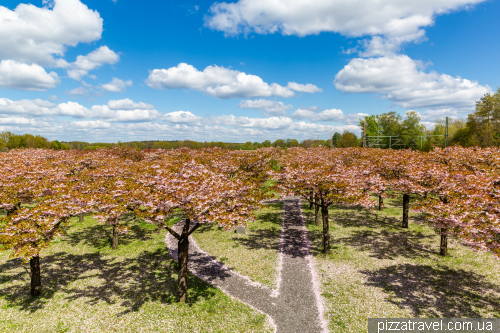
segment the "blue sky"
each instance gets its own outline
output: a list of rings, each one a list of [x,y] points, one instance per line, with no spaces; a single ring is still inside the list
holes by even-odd
[[[327,138],[331,132],[353,131],[359,134],[357,124],[360,117],[394,110],[404,115],[409,109],[417,111],[427,126],[446,116],[463,118],[474,109],[475,100],[498,88],[500,43],[496,41],[500,31],[500,2],[476,0],[362,0],[355,1],[327,0],[242,0],[230,2],[184,1],[141,2],[121,0],[82,1],[76,0],[35,1],[31,4],[17,1],[3,0],[0,6],[0,131],[40,134],[50,139],[112,142],[138,140],[181,140],[245,142],[293,138]]]

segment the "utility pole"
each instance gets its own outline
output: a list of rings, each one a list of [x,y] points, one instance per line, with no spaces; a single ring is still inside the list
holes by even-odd
[[[317,144],[318,148],[320,144],[319,141],[319,135],[317,135]]]
[[[364,126],[363,137],[363,146],[365,149],[367,145],[366,142],[366,122],[364,122]]]
[[[330,132],[330,149],[332,149],[333,144],[332,143],[332,139],[333,141],[332,136],[332,132]]]
[[[449,119],[450,118],[446,117],[446,121],[445,134],[445,146],[444,144],[445,148],[446,148],[448,144],[448,131],[449,123]]]

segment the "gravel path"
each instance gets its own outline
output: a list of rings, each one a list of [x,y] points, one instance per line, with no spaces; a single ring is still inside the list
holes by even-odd
[[[264,313],[270,317],[278,333],[307,332],[327,332],[326,323],[323,318],[323,309],[317,283],[317,278],[309,251],[309,243],[298,199],[284,199],[284,207],[278,273],[278,290],[273,290],[235,272],[216,261],[206,253],[200,249],[194,240],[190,237],[189,262],[189,268],[192,273],[222,290],[231,296],[243,302]],[[177,259],[177,241],[172,235],[168,234],[166,240],[168,247],[173,258]],[[184,222],[182,221],[174,226],[174,230],[180,232]]]

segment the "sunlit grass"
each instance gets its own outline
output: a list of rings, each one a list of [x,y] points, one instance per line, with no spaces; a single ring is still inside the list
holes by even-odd
[[[186,304],[175,303],[177,264],[170,258],[164,242],[165,230],[156,234],[154,226],[142,223],[132,226],[129,235],[121,235],[118,250],[111,250],[111,227],[99,224],[88,215],[83,223],[75,222],[69,229],[67,235],[55,241],[52,247],[41,254],[41,267],[43,291],[41,296],[33,299],[29,295],[29,265],[20,266],[20,259],[8,259],[9,253],[0,252],[0,332],[152,332],[272,332],[266,316],[229,297],[219,290],[193,276],[189,275],[189,298]]]
[[[331,330],[335,332],[366,332],[368,318],[423,317],[500,317],[500,262],[487,253],[476,253],[456,239],[449,240],[449,256],[443,257],[439,255],[439,237],[430,226],[425,223],[421,215],[410,212],[410,222],[408,230],[401,228],[402,212],[401,198],[385,199],[385,210],[373,213],[362,208],[349,209],[338,207],[330,207],[330,226],[332,241],[332,253],[326,256],[321,253],[321,227],[314,226],[314,211],[309,209],[308,203],[302,206],[312,241],[314,254],[322,285],[322,291]]]

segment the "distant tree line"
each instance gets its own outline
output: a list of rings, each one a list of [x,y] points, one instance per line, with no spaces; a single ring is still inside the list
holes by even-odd
[[[41,148],[64,149],[70,149],[70,146],[64,143],[62,143],[56,140],[50,141],[44,137],[37,135],[36,136],[29,134],[18,135],[7,131],[8,132],[0,132],[0,150],[5,151],[9,149],[18,148]]]

